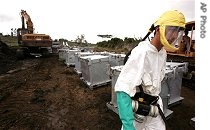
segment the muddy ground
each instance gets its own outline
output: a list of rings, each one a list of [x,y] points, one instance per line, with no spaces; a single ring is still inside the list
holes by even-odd
[[[11,59],[16,61],[9,61],[0,66],[0,129],[7,130],[120,130],[121,124],[117,114],[107,108],[106,103],[111,101],[111,84],[99,87],[92,90],[82,82],[77,74],[74,70],[74,67],[67,67],[63,62],[58,60],[58,55],[53,55],[47,58],[33,58],[22,60],[16,60],[12,58]],[[184,99],[181,104],[176,105],[170,108],[174,113],[168,121],[168,126],[169,130],[193,130],[195,129],[190,123],[191,118],[195,117],[195,94],[194,89],[192,89],[188,86],[182,86],[181,95]]]

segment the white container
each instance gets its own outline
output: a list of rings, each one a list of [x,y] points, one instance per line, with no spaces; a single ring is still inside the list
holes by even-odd
[[[81,67],[82,77],[79,79],[82,79],[90,88],[91,89],[95,88],[93,87],[98,87],[106,84],[110,82],[111,80],[108,73],[109,71],[110,66],[109,63],[109,58],[108,56],[98,55],[91,55],[89,56],[85,56],[80,58],[81,60]]]
[[[58,41],[56,42],[52,42],[52,53],[58,53],[58,51],[61,47],[60,42]]]
[[[115,66],[111,67],[111,68],[110,72],[111,70],[110,74],[111,78],[111,83],[112,89],[110,90],[112,90],[111,94],[112,92],[111,98],[111,102],[110,103],[115,107],[117,107],[116,92],[115,94],[114,88],[118,77],[124,65],[119,65],[121,66]]]
[[[124,65],[119,65],[121,66],[117,66],[111,67],[110,71],[111,81],[111,87],[112,85],[111,94],[112,94],[111,97],[111,101],[106,104],[108,108],[116,113],[118,113],[117,107],[117,103],[116,94],[114,90],[115,84],[120,73]],[[168,107],[168,103],[167,105],[168,99],[168,95],[166,91],[166,96],[161,97],[163,101],[163,107],[164,117],[165,115],[166,119],[169,119],[171,116],[173,112],[174,111],[169,110]],[[138,120],[140,119],[135,119]]]
[[[168,106],[174,105],[181,102],[181,101],[185,98],[181,97],[181,91],[182,83],[183,73],[187,72],[187,65],[189,64],[185,63],[171,62],[167,62],[166,72],[164,80],[162,82],[162,87],[161,94],[163,95],[167,95],[169,97],[168,100]]]
[[[124,62],[125,54],[118,54],[110,53],[109,56],[109,62],[111,66],[111,67],[116,66],[124,65]]]
[[[75,68],[74,69],[77,73],[77,74],[81,75],[82,71],[81,73],[81,59],[80,58],[85,56],[94,55],[94,53],[90,52],[78,52],[76,53],[75,54]]]
[[[58,49],[59,60],[61,61],[65,61],[66,60],[67,52],[69,49],[67,48],[60,48],[62,49]]]
[[[67,53],[65,61],[65,64],[68,66],[74,66],[75,64],[75,53],[80,52],[80,50],[68,50]]]
[[[161,83],[161,90],[160,94],[159,94],[162,100],[163,104],[163,110],[165,117],[170,117],[171,114],[172,116],[173,111],[172,111],[168,109],[170,107],[168,107],[170,95],[169,92],[169,87],[166,81],[167,77],[167,75],[166,75]],[[166,74],[168,74],[169,73],[173,71],[171,70],[166,70]]]

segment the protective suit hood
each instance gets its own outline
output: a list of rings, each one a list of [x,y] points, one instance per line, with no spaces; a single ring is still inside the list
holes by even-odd
[[[165,47],[173,51],[175,51],[179,49],[174,45],[178,45],[182,38],[184,32],[185,24],[185,19],[184,15],[180,12],[176,10],[170,10],[172,11],[168,11],[162,14],[159,18],[154,24],[154,26],[159,26],[160,30],[160,40],[164,47]]]

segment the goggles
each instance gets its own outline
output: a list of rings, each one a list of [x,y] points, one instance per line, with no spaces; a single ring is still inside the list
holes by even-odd
[[[162,44],[163,44],[166,49],[169,49],[173,51],[177,51],[179,49],[179,45],[182,39],[184,33],[184,29],[183,27],[175,26],[169,26],[165,25],[167,26],[160,26],[160,39]]]

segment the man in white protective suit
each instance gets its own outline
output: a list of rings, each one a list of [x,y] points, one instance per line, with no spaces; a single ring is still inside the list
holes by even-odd
[[[161,82],[165,75],[165,71],[167,54],[165,48],[175,51],[179,50],[174,46],[181,42],[185,27],[185,19],[184,15],[180,12],[176,10],[171,10],[162,14],[159,18],[151,27],[149,31],[150,33],[154,31],[154,36],[151,41],[142,41],[132,50],[130,55],[127,61],[121,71],[115,85],[115,91],[117,96],[117,100],[118,110],[119,117],[122,123],[122,130],[166,130],[166,125],[165,120],[163,116],[163,105],[162,100],[159,94],[161,91]]]

